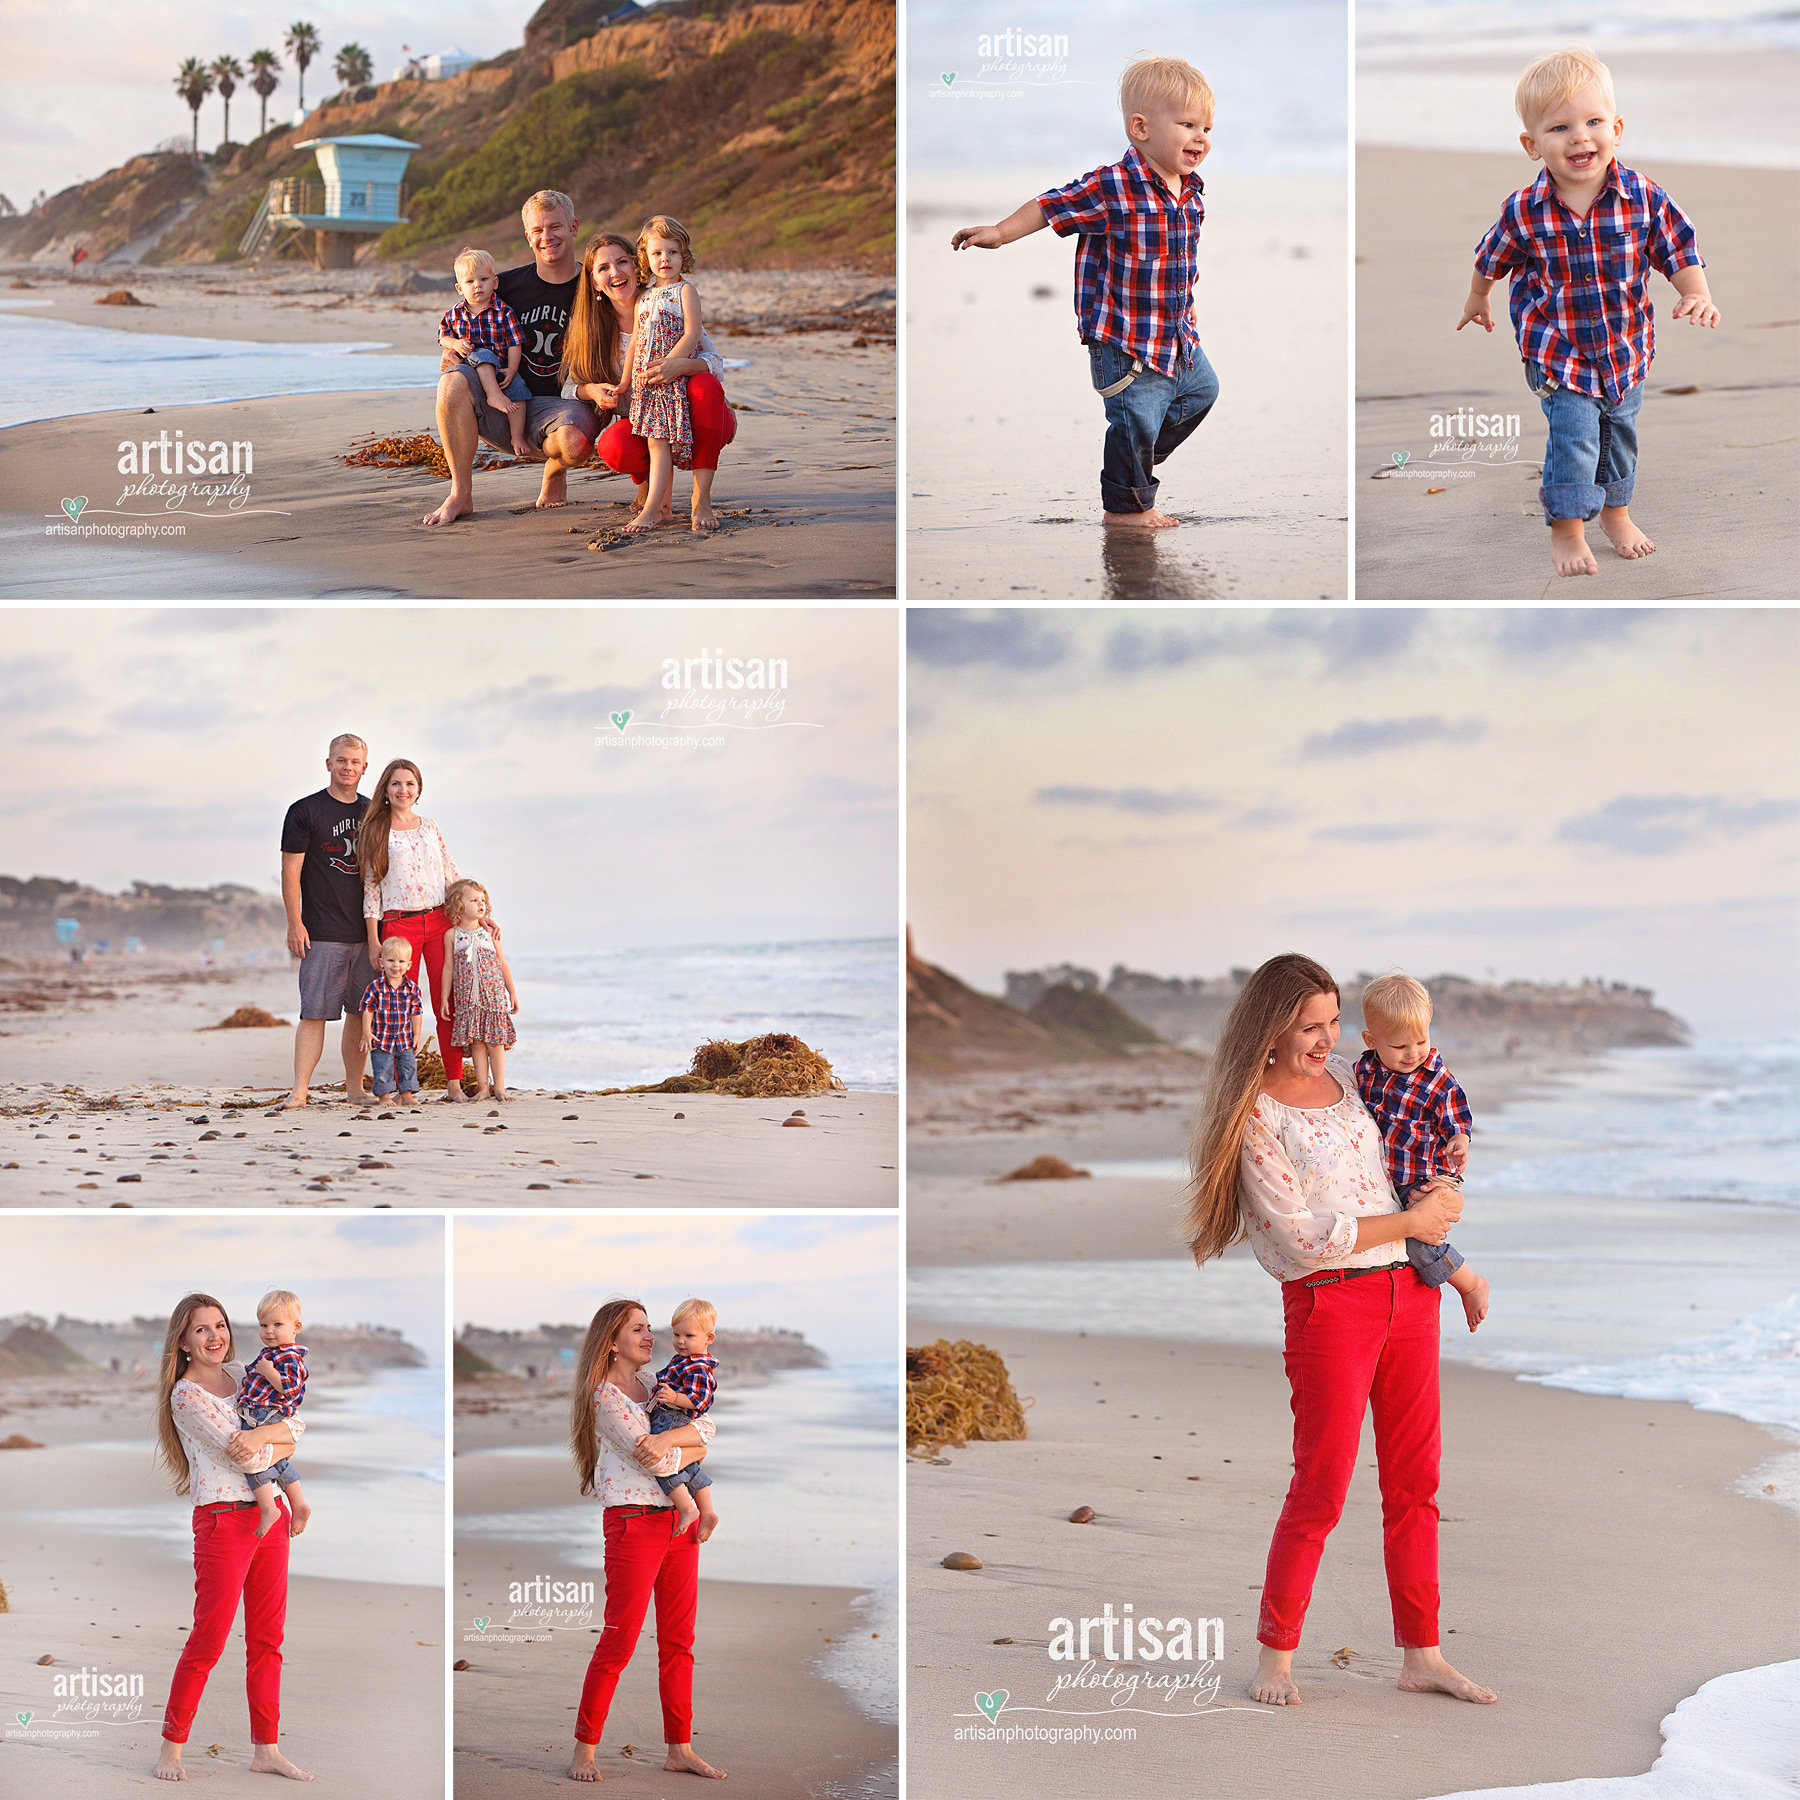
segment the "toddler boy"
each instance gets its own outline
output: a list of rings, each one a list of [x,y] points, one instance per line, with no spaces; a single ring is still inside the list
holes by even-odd
[[[519,371],[523,342],[522,327],[514,310],[497,296],[499,276],[488,252],[470,248],[460,253],[454,263],[457,287],[463,299],[441,317],[438,338],[441,347],[466,352],[466,361],[475,368],[489,404],[508,414],[514,455],[531,455],[525,429],[530,389]]]
[[[716,1326],[716,1310],[704,1300],[688,1299],[672,1315],[671,1331],[675,1354],[657,1375],[649,1417],[652,1432],[668,1431],[705,1414],[716,1396],[716,1360],[709,1352]],[[673,1501],[678,1515],[677,1537],[698,1519],[697,1541],[706,1542],[719,1523],[710,1490],[713,1481],[698,1461],[669,1476],[654,1478]]]
[[[1403,1209],[1427,1184],[1438,1180],[1460,1187],[1467,1162],[1472,1119],[1466,1096],[1430,1042],[1431,1002],[1426,988],[1411,977],[1393,973],[1367,983],[1361,994],[1366,1049],[1354,1067],[1361,1098],[1382,1131],[1390,1179]],[[1470,1331],[1475,1331],[1488,1311],[1489,1285],[1448,1242],[1436,1246],[1410,1237],[1404,1242],[1409,1261],[1424,1283],[1435,1288],[1448,1282],[1461,1296]]]
[[[1671,317],[1711,328],[1719,324],[1691,224],[1661,187],[1615,160],[1623,132],[1609,70],[1589,52],[1575,49],[1546,55],[1526,69],[1515,94],[1523,147],[1545,170],[1529,188],[1514,194],[1477,248],[1470,293],[1457,329],[1473,322],[1494,330],[1488,298],[1496,279],[1511,274],[1510,312],[1530,388],[1540,400],[1549,427],[1540,491],[1558,575],[1596,575],[1599,567],[1585,539],[1584,522],[1596,516],[1619,557],[1637,560],[1656,547],[1628,516],[1637,459],[1636,423],[1655,341],[1647,278],[1653,266],[1668,278],[1680,297]]]
[[[380,949],[381,974],[366,986],[360,1004],[363,1021],[362,1049],[370,1058],[372,1086],[377,1099],[398,1093],[409,1108],[419,1105],[417,1052],[423,1036],[422,1009],[418,987],[405,978],[413,955],[411,943],[396,935],[383,940]]]
[[[286,1290],[272,1290],[260,1301],[257,1311],[263,1351],[248,1364],[236,1400],[240,1427],[246,1431],[280,1418],[293,1418],[304,1398],[307,1372],[305,1347],[296,1341],[302,1327],[299,1297]],[[261,1537],[281,1518],[274,1488],[278,1482],[288,1497],[294,1536],[302,1532],[311,1512],[287,1456],[263,1472],[244,1472],[261,1512],[254,1536]]]
[[[1120,104],[1130,145],[1123,159],[1031,200],[997,225],[961,229],[953,235],[952,251],[965,247],[998,248],[1047,226],[1060,235],[1077,235],[1076,302],[1080,336],[1089,353],[1092,385],[1104,400],[1107,425],[1100,482],[1105,525],[1136,530],[1175,527],[1180,520],[1157,510],[1155,465],[1166,460],[1208,415],[1219,386],[1199,342],[1192,307],[1199,230],[1204,218],[1203,185],[1197,171],[1209,150],[1215,108],[1213,92],[1200,71],[1179,58],[1145,56],[1130,63],[1120,82]]]

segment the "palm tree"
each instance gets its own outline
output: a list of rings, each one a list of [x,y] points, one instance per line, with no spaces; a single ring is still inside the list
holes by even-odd
[[[370,82],[373,70],[373,62],[369,50],[353,42],[343,46],[337,54],[334,65],[334,72],[346,88],[355,88]]]
[[[260,97],[261,111],[259,122],[259,137],[266,135],[266,114],[268,99],[279,85],[279,77],[276,72],[280,66],[279,58],[271,50],[259,49],[248,58],[252,73],[250,85]]]
[[[238,85],[244,78],[244,69],[234,57],[226,55],[216,58],[210,66],[208,72],[214,79],[224,102],[224,135],[221,148],[230,143],[229,124],[229,102]]]
[[[299,108],[304,113],[304,77],[306,69],[312,60],[320,54],[322,46],[317,27],[305,22],[296,22],[289,28],[283,44],[299,71]]]
[[[198,156],[197,136],[198,112],[205,98],[212,90],[214,78],[211,72],[198,58],[190,57],[183,62],[174,83],[178,93],[188,103],[193,115],[193,155]]]

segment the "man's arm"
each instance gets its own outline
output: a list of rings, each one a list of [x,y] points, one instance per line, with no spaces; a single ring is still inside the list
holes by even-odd
[[[1048,226],[1048,221],[1035,197],[996,225],[964,228],[955,233],[952,240],[953,251],[968,247],[994,249],[1002,247]]]
[[[302,918],[301,877],[306,852],[284,852],[282,856],[281,885],[287,924],[287,946],[292,957],[305,957],[310,948],[310,938]]]

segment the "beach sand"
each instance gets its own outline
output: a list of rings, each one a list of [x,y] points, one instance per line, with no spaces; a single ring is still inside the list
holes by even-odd
[[[891,1206],[897,1203],[899,1111],[896,1094],[849,1093],[769,1102],[706,1094],[613,1096],[515,1089],[508,1105],[449,1105],[436,1096],[417,1110],[345,1102],[334,1026],[318,1074],[339,1087],[319,1086],[308,1109],[273,1117],[291,1083],[292,1029],[205,1030],[240,1005],[253,1004],[289,1021],[295,1017],[292,973],[275,967],[213,973],[202,983],[159,984],[96,966],[84,979],[113,988],[115,1001],[66,1002],[42,1013],[9,1013],[0,1043],[0,1206],[85,1205],[558,1206]],[[811,1121],[805,1130],[781,1124],[798,1109]]]
[[[982,599],[1022,605],[1039,600],[1342,600],[1348,593],[1342,396],[1349,352],[1344,302],[1345,194],[1340,181],[1209,178],[1195,307],[1199,333],[1222,390],[1214,412],[1160,471],[1159,506],[1184,524],[1140,539],[1101,526],[1097,476],[1105,424],[1073,318],[1073,245],[1045,231],[997,252],[949,250],[957,227],[994,221],[1074,172],[1064,168],[1006,178],[920,173],[910,177],[908,212],[908,597],[914,600]]]
[[[0,1453],[0,1574],[10,1600],[0,1687],[6,1727],[0,1747],[0,1787],[9,1793],[73,1800],[122,1787],[164,1790],[150,1773],[160,1751],[161,1711],[192,1614],[192,1570],[188,1556],[143,1539],[69,1529],[53,1519],[76,1509],[164,1506],[177,1531],[185,1528],[189,1508],[145,1457],[77,1447],[143,1436],[148,1388],[137,1383],[43,1406],[22,1404],[40,1384],[10,1383],[0,1393],[0,1437],[19,1430],[48,1447]],[[443,1596],[440,1588],[331,1580],[304,1575],[304,1541],[293,1550],[284,1651],[282,1748],[319,1778],[316,1791],[375,1792],[434,1800],[443,1793]],[[267,1781],[249,1774],[241,1619],[206,1688],[186,1754],[190,1793],[265,1795]],[[141,1721],[95,1725],[95,1739],[55,1739],[53,1675],[82,1670],[145,1677]],[[17,1730],[18,1711],[35,1712],[32,1731]]]
[[[694,1745],[701,1755],[730,1771],[730,1791],[777,1800],[897,1795],[897,1729],[866,1717],[818,1667],[833,1641],[867,1628],[848,1589],[701,1580],[696,1648]],[[576,1706],[605,1605],[601,1571],[565,1561],[553,1544],[461,1536],[456,1548],[456,1654],[472,1666],[455,1674],[455,1793],[476,1800],[566,1787]],[[476,1448],[513,1436],[496,1418],[458,1416],[457,1515],[564,1507],[575,1502],[571,1467],[549,1459],[500,1457]],[[652,1614],[616,1695],[596,1758],[606,1782],[648,1796],[666,1793]],[[594,1582],[593,1618],[552,1630],[505,1629],[513,1612],[507,1584],[535,1579]],[[486,1633],[471,1628],[477,1616],[491,1620]],[[566,1401],[550,1410],[566,1419]]]
[[[0,430],[0,465],[8,489],[0,532],[12,545],[0,596],[86,598],[104,583],[152,600],[203,596],[508,598],[881,597],[895,594],[895,353],[892,339],[859,337],[854,329],[785,329],[880,287],[869,276],[739,276],[716,336],[722,356],[752,363],[726,377],[740,431],[723,458],[714,497],[725,526],[713,537],[695,536],[685,525],[689,477],[676,476],[677,527],[598,552],[588,542],[625,521],[630,483],[593,467],[571,473],[567,509],[536,512],[541,467],[526,463],[476,475],[477,516],[442,534],[420,523],[449,490],[426,470],[344,467],[337,459],[360,438],[432,432],[435,400],[428,390],[317,394],[157,408],[153,425],[140,411],[81,415]],[[221,295],[200,292],[195,279],[127,270],[105,284],[128,286],[155,307],[96,309],[94,282],[54,283],[24,270],[53,304],[28,315],[129,330],[285,342],[388,342],[397,353],[430,354],[446,295],[371,298],[362,270],[342,279],[289,270],[284,279],[211,276]],[[121,499],[118,444],[168,432],[254,444],[250,500],[236,516],[191,498],[184,536],[128,539],[44,535],[45,525],[63,523],[62,499],[85,494],[84,525],[139,525],[121,513],[159,513],[151,499]]]
[[[1469,1788],[1644,1771],[1660,1752],[1659,1721],[1711,1676],[1790,1657],[1800,1578],[1796,1519],[1730,1488],[1780,1446],[1757,1426],[1677,1405],[1615,1400],[1546,1389],[1483,1370],[1444,1364],[1443,1627],[1448,1659],[1502,1695],[1492,1708],[1400,1693],[1380,1552],[1379,1502],[1367,1429],[1344,1516],[1328,1545],[1295,1669],[1304,1704],[1287,1710],[1257,1707],[1245,1699],[1267,1546],[1289,1473],[1291,1418],[1280,1354],[1270,1349],[1024,1331],[917,1318],[908,1342],[971,1335],[1002,1353],[1021,1396],[1033,1396],[1027,1442],[972,1445],[908,1470],[909,1785],[918,1793],[1079,1800],[1096,1793],[1182,1791],[1203,1766],[1206,1790],[1256,1800],[1328,1791],[1358,1800],[1410,1800]],[[1050,1620],[1099,1616],[1105,1603],[1143,1615],[1222,1618],[1225,1650],[1217,1705],[1245,1709],[1176,1719],[1131,1715],[1136,1741],[1089,1744],[955,1742],[957,1728],[985,1725],[972,1696],[1005,1690],[1001,1725],[1110,1724],[1108,1719],[1056,1720],[1041,1712],[1060,1665],[1046,1656]],[[958,1549],[981,1557],[981,1572],[947,1572],[940,1560]],[[1066,1522],[1079,1504],[1099,1514],[1087,1527]],[[1056,1707],[1102,1704],[1062,1694]]]
[[[1599,564],[1598,578],[1560,578],[1553,572],[1537,491],[1545,434],[1541,405],[1525,386],[1502,284],[1491,296],[1496,330],[1457,329],[1476,247],[1510,193],[1528,184],[1539,169],[1523,156],[1359,147],[1357,159],[1357,595],[1360,600],[1554,600],[1567,604],[1786,598],[1791,593],[1792,497],[1800,474],[1800,443],[1794,436],[1794,395],[1800,384],[1800,333],[1787,261],[1773,249],[1767,221],[1794,215],[1800,172],[1708,167],[1632,157],[1628,138],[1623,160],[1666,188],[1693,221],[1723,324],[1713,331],[1670,322],[1676,295],[1661,275],[1650,277],[1657,346],[1639,422],[1640,460],[1632,516],[1659,547],[1651,557],[1629,563],[1613,554],[1595,523],[1587,533]],[[1415,468],[1431,454],[1430,415],[1458,410],[1520,415],[1518,460],[1509,464],[1459,463],[1474,475],[1375,477],[1403,450]]]

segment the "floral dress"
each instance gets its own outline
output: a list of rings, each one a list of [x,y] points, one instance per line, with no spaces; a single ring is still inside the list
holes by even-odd
[[[453,928],[445,949],[452,962],[452,1044],[463,1049],[477,1043],[510,1049],[516,1041],[510,1001],[492,934],[484,925],[473,929]]]
[[[657,1484],[654,1475],[674,1475],[693,1452],[672,1448],[655,1471],[648,1471],[634,1459],[635,1448],[650,1432],[648,1399],[639,1402],[610,1381],[601,1381],[594,1394],[593,1404],[599,1451],[594,1488],[603,1505],[673,1506],[673,1502]],[[710,1443],[715,1429],[711,1421],[703,1417],[692,1422],[700,1435]],[[639,1381],[648,1390],[652,1385],[647,1381]]]
[[[662,438],[668,440],[676,467],[686,470],[692,467],[692,433],[686,378],[648,385],[641,379],[646,366],[670,353],[685,332],[681,295],[689,284],[680,282],[649,290],[638,297],[632,338],[630,418],[631,433],[642,438]]]

